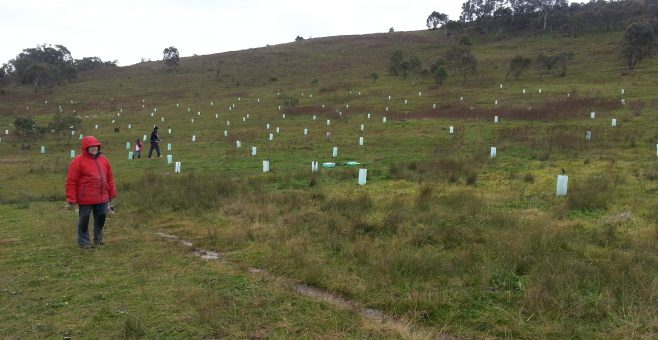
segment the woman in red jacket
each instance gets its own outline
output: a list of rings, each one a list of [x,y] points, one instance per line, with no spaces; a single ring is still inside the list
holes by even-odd
[[[92,248],[88,230],[90,217],[92,211],[94,216],[94,245],[103,245],[103,229],[110,201],[116,197],[116,190],[111,165],[107,158],[100,153],[101,145],[99,140],[92,136],[87,136],[82,141],[82,153],[71,162],[66,179],[66,194],[69,205],[79,205],[78,243],[81,248],[86,249]]]

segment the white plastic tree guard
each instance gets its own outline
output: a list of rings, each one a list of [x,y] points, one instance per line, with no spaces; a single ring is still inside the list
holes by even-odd
[[[367,181],[367,169],[363,168],[361,168],[360,170],[359,168],[358,185],[365,185]]]
[[[568,187],[568,176],[564,175],[558,175],[557,177],[557,181],[556,196],[565,196],[567,195]]]

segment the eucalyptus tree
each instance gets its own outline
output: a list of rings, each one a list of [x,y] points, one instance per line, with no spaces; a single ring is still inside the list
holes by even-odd
[[[180,59],[179,54],[179,52],[177,48],[173,46],[164,49],[163,52],[163,60],[165,64],[165,65],[169,67],[169,71],[171,72],[172,68],[178,67]]]

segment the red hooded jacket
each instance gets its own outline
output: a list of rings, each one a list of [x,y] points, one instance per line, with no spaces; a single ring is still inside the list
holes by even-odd
[[[81,147],[82,153],[74,158],[70,165],[67,175],[66,182],[66,188],[67,202],[75,204],[98,204],[107,202],[116,197],[116,189],[111,166],[109,160],[100,153],[101,144],[99,140],[92,136],[88,136],[83,138]],[[86,149],[92,146],[99,146],[99,151],[96,156],[92,155]]]

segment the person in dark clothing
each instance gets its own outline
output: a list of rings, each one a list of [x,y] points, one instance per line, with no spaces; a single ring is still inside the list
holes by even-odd
[[[77,204],[79,208],[78,235],[78,243],[81,248],[88,249],[93,247],[89,235],[89,226],[90,216],[93,212],[94,220],[94,245],[103,245],[103,229],[108,211],[111,206],[111,202],[117,195],[112,169],[109,160],[100,152],[101,144],[99,140],[92,136],[86,136],[82,141],[82,153],[71,162],[66,179],[66,194],[69,208]]]
[[[158,134],[158,129],[157,125],[155,125],[150,137],[150,144],[151,146],[148,154],[148,158],[151,158],[153,150],[156,150],[158,157],[162,157],[160,152],[159,145],[158,143],[161,141]]]

